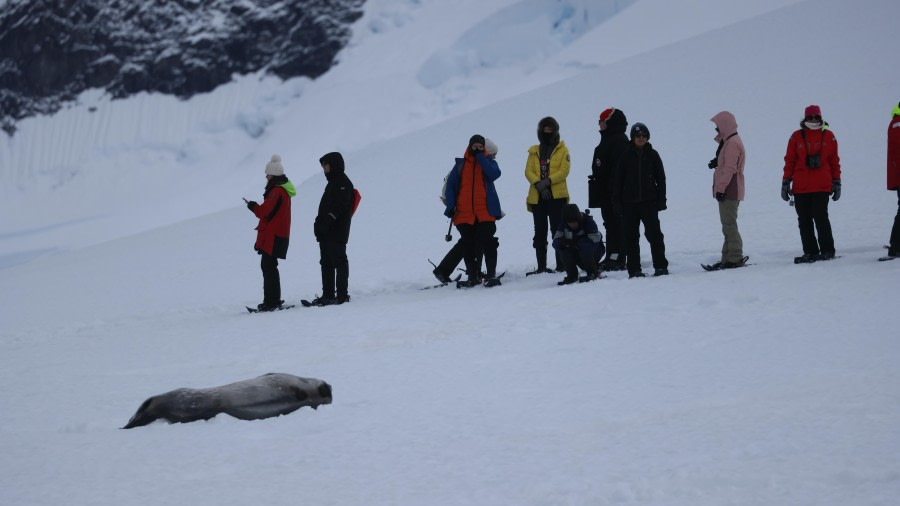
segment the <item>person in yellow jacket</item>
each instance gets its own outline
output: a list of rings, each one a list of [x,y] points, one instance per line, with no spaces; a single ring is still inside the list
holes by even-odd
[[[570,158],[568,148],[560,138],[558,122],[552,117],[544,117],[538,124],[537,133],[539,144],[529,147],[525,171],[525,176],[530,184],[526,201],[528,211],[532,213],[534,222],[533,246],[536,252],[537,269],[528,274],[554,272],[547,267],[548,232],[552,238],[560,224],[563,209],[570,199],[566,182],[570,169]],[[562,273],[565,269],[564,264],[557,253],[556,260],[556,271]]]

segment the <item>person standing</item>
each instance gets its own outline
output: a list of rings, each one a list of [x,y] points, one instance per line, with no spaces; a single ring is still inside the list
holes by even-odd
[[[805,263],[833,259],[835,255],[835,246],[828,211],[829,194],[834,201],[840,200],[841,192],[841,172],[837,140],[822,118],[820,106],[811,105],[805,108],[804,118],[800,123],[800,129],[793,132],[788,142],[783,173],[781,196],[783,200],[788,201],[793,193],[803,251],[803,255],[794,259],[795,263]]]
[[[318,209],[318,213],[314,222],[314,234],[319,243],[322,284],[322,295],[312,300],[312,305],[322,306],[345,303],[351,301],[348,292],[349,263],[346,251],[348,241],[355,198],[355,192],[351,180],[346,176],[344,159],[339,152],[330,152],[321,157],[319,161],[327,181]]]
[[[599,231],[596,223],[586,210],[583,214],[575,203],[571,203],[566,205],[563,211],[561,224],[554,236],[553,247],[560,252],[566,269],[566,277],[557,284],[561,285],[590,281],[600,277],[598,262],[605,252],[602,235]],[[579,267],[586,272],[585,276],[578,278]]]
[[[627,265],[629,278],[644,277],[641,267],[640,252],[640,226],[643,222],[646,237],[650,245],[655,276],[668,275],[668,262],[665,256],[664,236],[661,230],[658,213],[666,208],[666,182],[663,164],[660,156],[649,142],[650,134],[648,128],[642,123],[635,123],[630,131],[631,143],[621,157],[617,165],[612,185],[612,200],[619,214],[623,216]]]
[[[435,277],[443,283],[449,283],[450,275],[462,257],[466,266],[467,280],[464,285],[474,286],[483,283],[488,287],[500,285],[496,270],[499,241],[496,237],[496,220],[502,218],[503,214],[494,182],[502,175],[495,158],[497,150],[496,145],[492,143],[493,153],[485,151],[486,139],[481,135],[475,134],[470,139],[463,158],[456,158],[454,166],[447,178],[445,216],[451,217],[460,235],[460,240],[433,271]],[[482,281],[480,262],[482,256],[486,267],[486,277]]]
[[[737,124],[734,115],[727,111],[721,111],[710,119],[716,126],[715,140],[718,144],[716,156],[708,165],[714,170],[712,196],[718,201],[719,213],[724,239],[720,261],[712,266],[718,268],[735,268],[745,265],[747,259],[743,253],[743,245],[737,222],[739,204],[744,198],[745,187],[744,182],[745,148],[737,130]]]
[[[570,170],[570,158],[568,148],[560,138],[558,122],[552,117],[545,117],[539,121],[537,129],[539,144],[529,147],[525,170],[525,176],[530,184],[526,201],[528,211],[533,215],[534,227],[533,246],[536,253],[537,269],[530,273],[554,272],[547,268],[548,230],[551,237],[556,234],[561,218],[562,210],[569,198],[566,180]],[[564,265],[557,251],[555,271],[560,272],[564,271]]]
[[[449,284],[452,280],[450,275],[464,258],[470,245],[467,239],[460,232],[460,238],[433,271],[434,276],[443,284]],[[444,194],[442,200],[445,206],[445,215],[452,218],[453,216],[447,214],[448,204],[448,195],[452,193],[454,199],[459,200],[460,183],[458,166],[461,159],[456,159],[456,163],[447,178]],[[495,162],[498,151],[498,146],[490,138],[484,138],[484,156]],[[476,272],[480,273],[485,250],[481,247],[473,261],[470,260],[470,264],[474,264]],[[488,245],[488,249],[493,249],[494,272],[496,273],[496,251],[499,246],[499,240],[494,236],[493,243]],[[485,283],[494,286],[500,283],[499,279],[494,280],[490,277],[485,277]],[[485,180],[485,184],[492,186],[494,182]],[[467,279],[466,284],[471,285],[470,281],[478,281]],[[498,219],[504,214],[500,211]],[[499,210],[499,198],[496,204]],[[452,175],[453,183],[449,182]],[[492,191],[496,196],[496,190]]]
[[[281,298],[280,274],[278,268],[278,259],[285,259],[289,244],[291,220],[291,198],[296,195],[296,189],[285,175],[280,155],[275,154],[264,168],[267,182],[264,193],[264,200],[262,204],[252,201],[247,202],[247,207],[259,220],[257,227],[257,236],[254,248],[261,257],[261,268],[263,275],[264,300],[256,307],[260,311],[272,311],[278,309],[284,302]]]
[[[604,271],[620,271],[625,269],[625,255],[621,217],[616,214],[611,198],[610,182],[618,160],[628,146],[629,141],[626,131],[628,123],[623,111],[616,108],[609,108],[600,113],[599,122],[601,139],[594,151],[591,175],[589,177],[589,208],[600,208],[606,237],[606,257],[601,266]]]
[[[890,191],[896,191],[898,196],[898,211],[895,217],[890,238],[890,242],[888,254],[889,257],[900,257],[900,103],[892,110],[892,119],[889,125],[888,130],[887,171],[887,189]]]

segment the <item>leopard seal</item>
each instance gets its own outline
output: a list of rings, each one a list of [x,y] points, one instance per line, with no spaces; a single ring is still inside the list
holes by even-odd
[[[288,414],[304,406],[309,406],[315,409],[320,405],[332,403],[332,390],[329,384],[319,379],[305,378],[283,373],[270,373],[258,377],[217,387],[196,389],[182,388],[151,397],[144,401],[123,429],[144,426],[159,419],[164,419],[171,423],[183,423],[213,418],[221,412],[243,420],[256,420]]]

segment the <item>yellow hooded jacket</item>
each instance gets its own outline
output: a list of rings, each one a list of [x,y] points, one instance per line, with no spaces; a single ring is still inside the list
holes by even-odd
[[[552,182],[551,189],[554,199],[565,198],[568,204],[569,196],[566,180],[570,170],[570,155],[564,141],[560,141],[551,155],[549,171],[549,177]],[[531,206],[539,203],[539,193],[533,184],[541,179],[540,174],[540,145],[534,145],[529,148],[525,171],[525,176],[529,183],[529,188],[526,203],[528,211],[532,211]]]

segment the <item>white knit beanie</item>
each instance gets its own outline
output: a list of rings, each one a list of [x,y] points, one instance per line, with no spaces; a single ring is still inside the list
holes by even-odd
[[[276,155],[272,155],[271,161],[267,163],[265,170],[265,175],[278,176],[284,176],[284,169],[279,155],[275,154]]]
[[[497,144],[490,139],[485,137],[485,142],[484,146],[485,148],[485,152],[489,155],[496,155],[498,152],[498,148]]]

